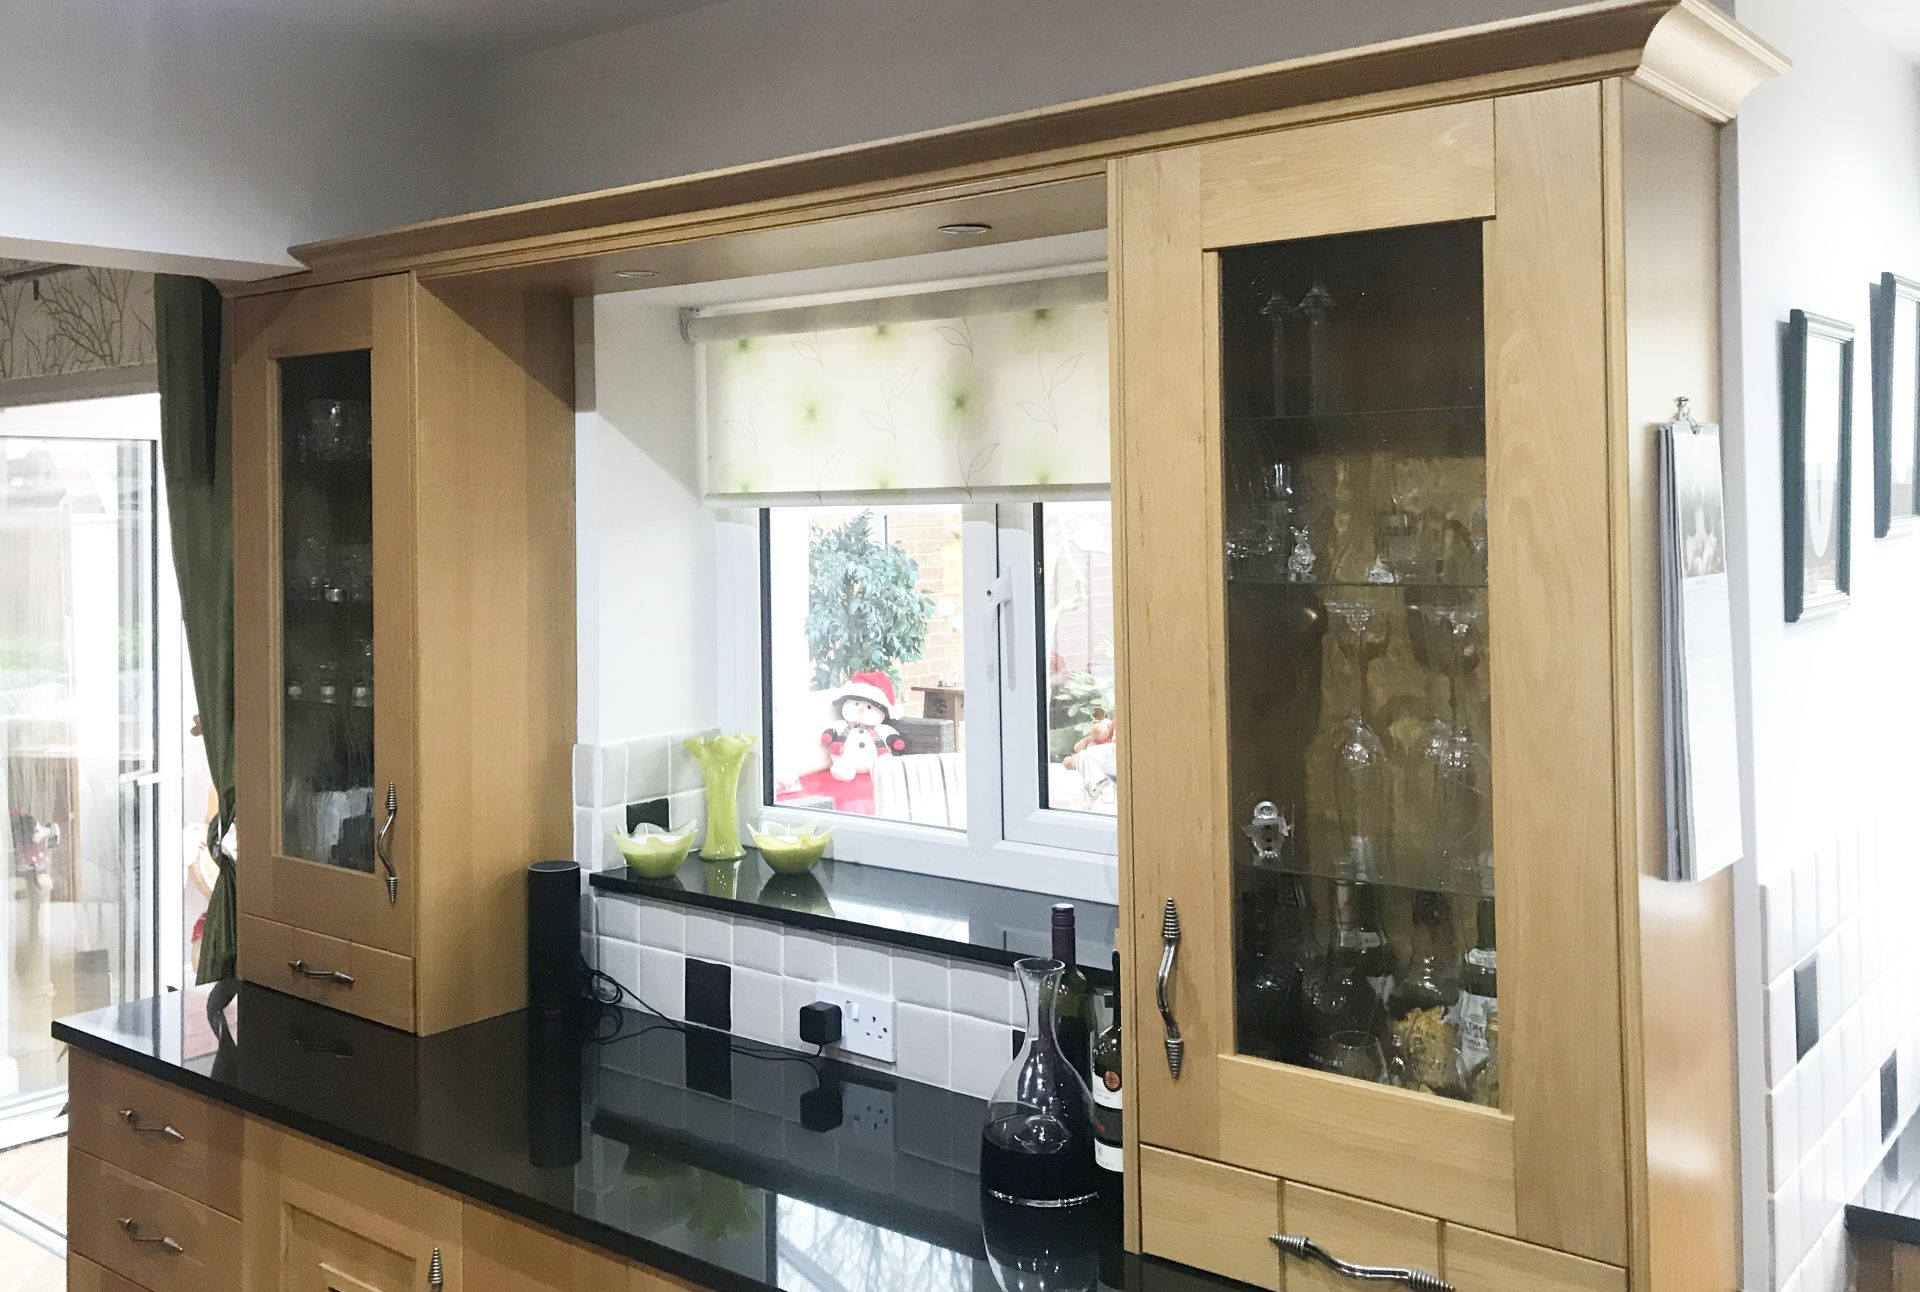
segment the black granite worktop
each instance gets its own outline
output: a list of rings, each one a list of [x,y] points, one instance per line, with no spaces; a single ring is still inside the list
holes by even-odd
[[[1846,1206],[1845,1221],[1849,1234],[1920,1245],[1920,1114],[1909,1120],[1888,1144],[1880,1162],[1856,1198]]]
[[[1123,1288],[1133,1292],[1217,1292],[1242,1286],[1119,1250],[1118,1197],[1072,1215],[982,1202],[974,1167],[984,1104],[965,1096],[696,1029],[689,1031],[631,1012],[604,1015],[590,1040],[540,1029],[522,1012],[421,1039],[252,985],[221,983],[74,1016],[53,1024],[56,1039],[633,1260],[715,1289],[790,1289],[794,1292],[975,1292]]]
[[[827,858],[806,874],[775,874],[754,848],[741,861],[711,862],[692,854],[675,874],[656,880],[641,878],[623,866],[592,873],[589,882],[595,890],[661,902],[698,906],[790,925],[854,936],[965,960],[1009,966],[1021,957],[1051,954],[1050,906],[1057,899],[1038,893]],[[1118,907],[1076,898],[1077,960],[1092,979],[1104,980],[1116,941]]]

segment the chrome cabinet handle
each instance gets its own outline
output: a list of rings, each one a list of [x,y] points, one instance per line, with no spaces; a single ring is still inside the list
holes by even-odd
[[[174,1142],[184,1142],[185,1136],[176,1128],[170,1124],[151,1126],[141,1124],[140,1114],[132,1108],[122,1108],[117,1112],[131,1131],[137,1134],[158,1135]]]
[[[355,980],[352,976],[341,971],[315,968],[310,966],[302,959],[295,959],[288,962],[290,970],[306,978],[326,981],[345,986],[352,986]]]
[[[1168,898],[1165,903],[1162,926],[1163,950],[1156,981],[1156,1003],[1164,1026],[1166,1056],[1171,1075],[1176,1081],[1182,1071],[1184,1044],[1170,1000],[1172,973],[1181,935],[1179,917],[1174,899]]]
[[[1455,1292],[1452,1284],[1434,1275],[1408,1268],[1357,1265],[1339,1259],[1308,1237],[1299,1235],[1275,1234],[1269,1237],[1285,1254],[1317,1261],[1343,1277],[1361,1282],[1401,1283],[1413,1292]]]
[[[171,1254],[184,1253],[185,1247],[170,1236],[143,1236],[140,1232],[140,1223],[130,1217],[122,1217],[119,1223],[131,1242],[140,1245],[154,1245]]]
[[[397,818],[397,796],[395,784],[391,781],[387,788],[385,801],[386,815],[384,823],[376,839],[375,852],[386,873],[386,882],[390,905],[397,904],[398,877],[390,858],[390,836]]]
[[[444,1286],[444,1271],[441,1250],[438,1246],[432,1249],[428,1273],[428,1287],[433,1288],[440,1288]]]

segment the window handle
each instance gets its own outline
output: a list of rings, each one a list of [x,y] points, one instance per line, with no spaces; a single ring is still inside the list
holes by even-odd
[[[999,653],[997,667],[1004,670],[1003,686],[1009,690],[1017,690],[1017,664],[1020,654],[1016,637],[1014,611],[1014,582],[1011,576],[1003,573],[998,575],[985,586],[982,592],[983,601],[997,613],[997,621],[1003,636],[1003,646]]]

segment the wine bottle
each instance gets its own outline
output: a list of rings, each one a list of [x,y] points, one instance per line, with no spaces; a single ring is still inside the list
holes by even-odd
[[[1332,937],[1326,953],[1313,972],[1307,991],[1307,1017],[1315,1046],[1343,1032],[1356,1032],[1379,1036],[1385,1032],[1385,1003],[1375,979],[1386,977],[1384,941],[1376,931],[1370,931],[1361,912],[1364,902],[1361,886],[1348,881],[1336,884]]]
[[[1477,932],[1475,945],[1463,956],[1460,994],[1451,1014],[1459,1037],[1461,1069],[1470,1081],[1492,1055],[1488,1026],[1497,1008],[1497,955],[1495,933],[1495,904],[1492,898],[1481,898],[1476,912]]]
[[[1091,1033],[1088,1025],[1089,983],[1077,964],[1075,914],[1074,904],[1062,902],[1051,907],[1052,957],[1062,963],[1064,969],[1056,993],[1056,1030],[1062,1052],[1084,1081],[1091,1083]]]
[[[1409,1088],[1445,1095],[1455,1095],[1463,1085],[1457,1028],[1452,1016],[1461,991],[1461,961],[1454,934],[1451,910],[1444,894],[1424,890],[1413,895],[1410,951],[1395,978],[1389,1005],[1393,1057],[1401,1083]]]
[[[1120,997],[1120,964],[1117,950],[1112,961],[1115,985],[1104,997],[1107,1003],[1108,1022],[1094,1038],[1091,1049],[1094,1152],[1096,1165],[1116,1173],[1123,1171],[1123,1075],[1122,1070],[1123,1036]]]

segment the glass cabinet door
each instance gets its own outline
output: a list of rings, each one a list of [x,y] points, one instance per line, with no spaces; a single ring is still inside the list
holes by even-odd
[[[1455,222],[1224,249],[1218,257],[1228,761],[1236,832],[1233,862],[1236,1045],[1239,1052],[1438,1096],[1498,1105],[1496,954],[1489,737],[1485,380],[1480,221]]]
[[[371,355],[362,350],[284,358],[279,361],[279,470],[282,643],[280,853],[286,857],[367,873],[375,868],[373,467],[371,421]]]
[[[1132,1117],[1143,1145],[1277,1179],[1619,1264],[1627,1251],[1621,917],[1638,861],[1618,818],[1619,598],[1627,596],[1617,557],[1601,94],[1584,86],[1252,134],[1122,159],[1112,170],[1117,369],[1115,511],[1125,574],[1120,711],[1128,730],[1123,848],[1131,895]]]

